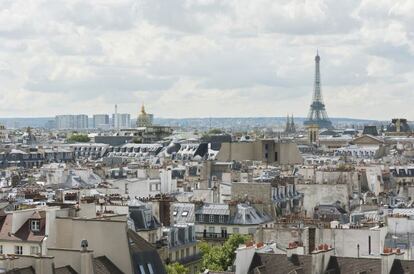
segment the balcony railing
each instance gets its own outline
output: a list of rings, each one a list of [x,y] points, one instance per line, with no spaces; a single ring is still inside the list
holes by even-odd
[[[230,235],[225,231],[225,232],[216,233],[208,232],[200,232],[196,233],[196,237],[199,239],[200,239],[223,240],[227,239]]]

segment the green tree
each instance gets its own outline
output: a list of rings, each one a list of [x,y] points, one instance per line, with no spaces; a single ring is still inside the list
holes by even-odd
[[[225,258],[226,268],[225,270],[230,266],[232,265],[235,258],[235,251],[239,246],[240,245],[245,243],[251,239],[250,236],[238,234],[234,234],[230,236],[230,237],[224,244],[222,247]]]
[[[90,140],[90,139],[87,135],[79,134],[74,134],[67,140],[70,142],[89,142]]]
[[[220,129],[216,128],[213,128],[208,131],[203,133],[201,137],[202,140],[204,140],[208,139],[213,135],[221,134],[225,132],[224,131]]]
[[[208,134],[212,135],[217,134],[222,134],[223,132],[224,131],[218,128],[212,128],[214,129],[210,129],[208,132]]]
[[[225,271],[232,265],[235,258],[235,251],[239,245],[244,243],[250,239],[249,236],[237,234],[233,234],[223,245],[219,246],[211,246],[204,242],[200,243],[199,247],[203,255],[202,260],[202,267],[204,270],[207,269],[214,271]]]
[[[189,274],[189,269],[180,264],[176,262],[175,263],[167,265],[166,266],[166,270],[168,274]]]

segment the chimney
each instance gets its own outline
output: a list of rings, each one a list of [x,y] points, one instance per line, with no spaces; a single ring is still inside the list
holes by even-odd
[[[81,251],[81,269],[80,274],[94,274],[93,267],[93,255],[92,251]]]
[[[229,210],[230,218],[232,218],[237,212],[237,201],[231,201],[227,204],[229,205]]]
[[[288,244],[288,248],[286,250],[286,254],[288,258],[288,259],[292,257],[292,255],[296,255],[298,254],[297,249],[298,249],[298,245],[297,244],[293,242]]]
[[[34,269],[35,267],[35,273],[49,274],[53,274],[54,272],[54,268],[53,257],[37,257],[35,260]]]
[[[88,250],[88,241],[85,239],[81,241],[81,250],[80,254],[81,258],[80,257],[81,263],[80,261],[81,265],[80,264],[81,269],[80,274],[94,274],[93,267],[93,252]]]
[[[259,225],[259,227],[257,231],[256,232],[256,236],[255,234],[257,241],[262,242],[264,241],[264,236],[263,225]]]
[[[392,249],[393,248],[387,248],[385,247],[383,251],[383,253],[381,253],[381,274],[389,274],[393,263],[395,258],[395,254]]]
[[[328,265],[330,258],[330,257],[334,255],[334,249],[326,244],[321,244],[311,253],[312,259],[312,273],[324,273]]]
[[[236,257],[234,262],[235,270],[235,274],[243,274],[248,273],[250,265],[251,265],[254,255],[256,251],[256,247],[253,242],[250,242],[245,245],[241,246],[240,247],[236,249]]]

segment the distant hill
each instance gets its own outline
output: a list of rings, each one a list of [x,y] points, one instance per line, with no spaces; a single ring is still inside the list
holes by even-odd
[[[277,127],[284,126],[286,122],[286,117],[243,117],[239,118],[223,117],[221,118],[156,118],[154,122],[157,124],[178,127],[208,128],[240,128],[245,129],[259,127]],[[346,118],[331,118],[334,125],[343,127],[350,126],[376,125],[387,124],[386,121]],[[294,120],[297,126],[302,126],[305,119],[305,117],[295,117]]]
[[[282,127],[286,122],[286,117],[231,117],[209,118],[203,117],[205,118],[155,118],[154,123],[160,125],[188,128],[205,129],[211,128],[246,129],[260,127]],[[22,118],[16,117],[18,118],[0,118],[0,123],[6,126],[6,128],[41,127],[50,127],[50,121],[54,121],[54,117],[36,117]],[[341,118],[331,118],[334,125],[343,127],[355,125],[355,126],[387,124],[388,121],[369,120],[365,119]],[[294,117],[296,125],[301,126],[306,118],[302,117]],[[132,125],[135,125],[135,119],[132,120]],[[92,122],[90,118],[90,123]]]
[[[55,117],[31,117],[27,118],[0,118],[0,124],[4,125],[7,128],[16,128],[31,127],[36,128],[41,127],[45,127],[49,121],[53,120],[54,122]]]

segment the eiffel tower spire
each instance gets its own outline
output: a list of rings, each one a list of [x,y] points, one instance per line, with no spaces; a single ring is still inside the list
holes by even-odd
[[[303,123],[306,125],[310,125],[314,124],[319,125],[320,128],[326,128],[330,129],[333,128],[332,124],[328,117],[323,100],[321,90],[320,64],[320,57],[317,50],[317,54],[315,57],[315,72],[314,89],[312,101],[307,120]]]

